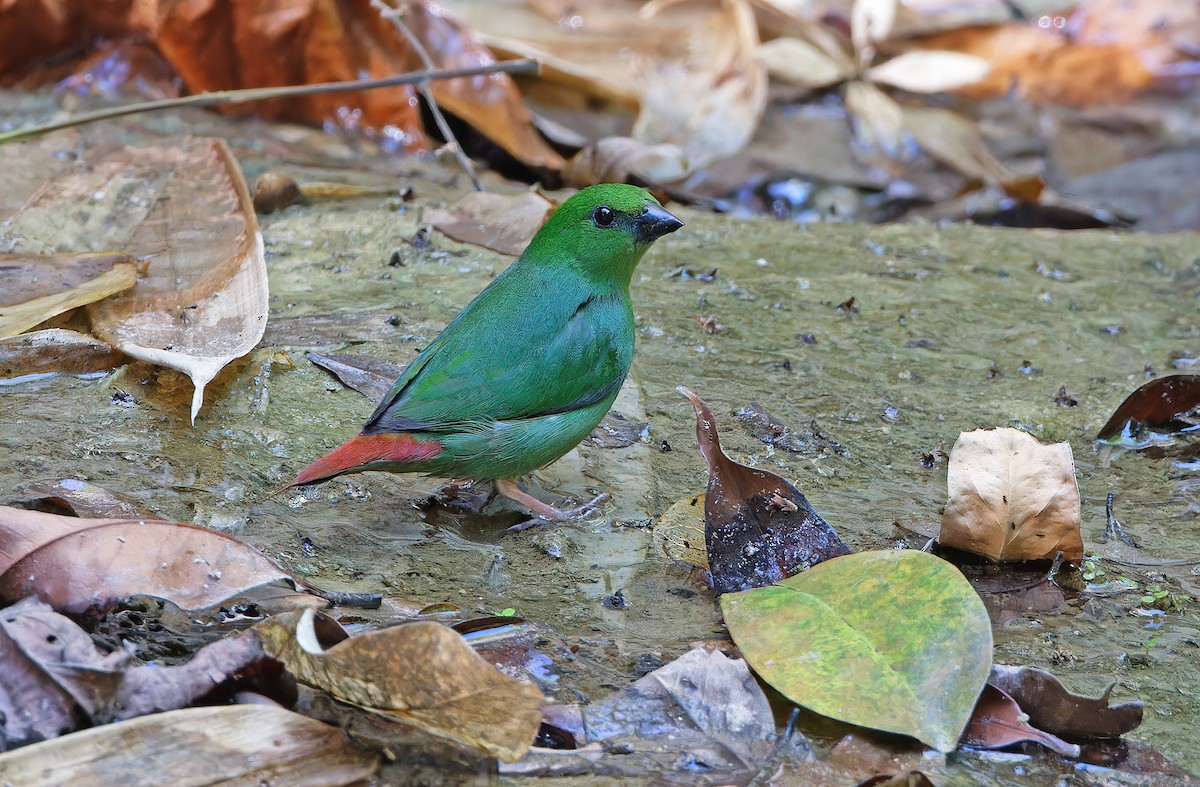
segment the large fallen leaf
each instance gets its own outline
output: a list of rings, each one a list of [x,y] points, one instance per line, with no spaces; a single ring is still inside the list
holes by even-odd
[[[771,584],[849,551],[836,532],[810,505],[802,493],[789,483],[773,473],[739,464],[726,456],[720,446],[717,426],[708,405],[688,389],[680,387],[679,392],[691,401],[696,413],[698,442],[709,467],[709,480],[704,502],[706,551],[714,588],[718,594]]]
[[[1028,717],[1030,723],[1040,729],[1071,740],[1116,738],[1136,728],[1142,722],[1144,705],[1139,699],[1112,705],[1108,704],[1115,684],[1111,684],[1099,697],[1086,697],[1069,692],[1053,674],[1037,668],[994,665],[988,682],[1013,698]]]
[[[92,253],[13,257],[9,255],[0,258],[0,282],[4,282],[0,294],[0,338],[12,337],[71,309],[97,301],[132,287],[137,279],[137,267],[135,261],[123,253]]]
[[[191,377],[195,387],[190,414],[193,422],[202,404],[204,387],[226,364],[250,351],[261,339],[267,321],[268,293],[262,240],[243,176],[226,143],[216,139],[189,138],[173,144],[117,150],[46,182],[8,222],[8,230],[28,247],[80,251],[117,248],[128,254],[148,259],[147,269],[131,292],[87,307],[95,335],[130,356],[178,370]]]
[[[128,519],[82,519],[0,506],[0,553],[14,561],[0,572],[0,600],[11,602],[34,594],[59,611],[77,614],[135,595],[148,595],[168,600],[185,610],[202,609],[270,582],[295,581],[263,554],[225,534],[181,522]],[[17,548],[28,548],[27,554],[16,554],[12,542],[36,527],[43,535],[40,543],[18,542]]]
[[[1022,708],[1005,692],[989,683],[984,689],[969,725],[963,736],[963,743],[977,748],[992,749],[1004,748],[1025,741],[1034,741],[1066,757],[1077,758],[1080,754],[1080,746],[1066,742],[1055,736],[1031,725]]]
[[[540,195],[528,191],[515,194],[502,194],[483,192],[471,192],[447,209],[427,208],[422,215],[423,221],[451,238],[513,256],[520,254],[541,226],[553,205]]]
[[[969,583],[952,564],[914,549],[864,552],[834,558],[772,586],[723,595],[720,604],[733,639],[757,674],[794,702],[841,721],[914,737],[944,752],[954,749],[989,674],[992,648],[991,626],[984,605]]]
[[[314,787],[367,783],[376,773],[379,756],[353,747],[341,730],[276,706],[262,705],[238,705],[175,710],[91,729],[0,754],[0,783],[35,787],[70,784],[74,787],[102,787],[169,782],[184,787],[218,784],[285,784],[297,787]]]
[[[1200,431],[1200,375],[1170,375],[1153,379],[1138,388],[1125,399],[1097,434],[1097,440],[1110,440],[1138,432],[1142,426],[1170,431]]]
[[[543,698],[537,687],[504,675],[478,655],[457,632],[436,622],[418,621],[349,637],[331,620],[307,612],[281,614],[255,626],[267,652],[279,659],[297,680],[326,691],[337,699],[439,736],[481,749],[508,762],[519,759],[532,743],[541,719],[540,708]]]
[[[961,433],[950,453],[948,476],[948,497],[938,541],[943,546],[978,554],[998,562],[1051,559],[1061,550],[1066,560],[1082,560],[1084,550],[1080,530],[1080,500],[1069,443],[1045,445],[1020,430],[1004,428]]]

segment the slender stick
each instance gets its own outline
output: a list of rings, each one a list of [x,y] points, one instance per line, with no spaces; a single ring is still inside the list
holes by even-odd
[[[190,96],[117,106],[81,114],[59,121],[0,133],[0,144],[19,140],[63,129],[128,115],[179,107],[236,104],[269,99],[293,97],[325,93],[347,92],[410,84],[423,84],[432,80],[449,79],[495,73],[525,74],[537,72],[539,65],[535,60],[522,59],[469,68],[428,70],[386,77],[296,86],[286,86],[206,92]]]
[[[417,83],[417,87],[425,100],[446,143],[470,179],[476,191],[484,191],[483,187],[477,176],[472,163],[466,155],[440,109],[430,88],[428,80],[423,80]],[[435,65],[423,45],[402,19],[404,13],[401,9],[390,6],[381,0],[371,0],[371,6],[377,10],[382,18],[389,20],[406,39],[421,61],[426,70],[433,70]]]

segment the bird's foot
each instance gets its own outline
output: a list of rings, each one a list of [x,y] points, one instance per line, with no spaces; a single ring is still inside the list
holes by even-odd
[[[580,506],[568,509],[561,509],[546,503],[520,489],[514,479],[498,479],[496,483],[496,490],[534,513],[535,517],[510,527],[509,532],[521,531],[537,525],[558,521],[576,520],[588,516],[611,497],[606,493],[601,493]]]

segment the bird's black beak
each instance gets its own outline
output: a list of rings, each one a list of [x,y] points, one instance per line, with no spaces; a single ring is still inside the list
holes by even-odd
[[[635,235],[638,243],[643,244],[649,243],[684,226],[682,221],[659,205],[648,205],[645,210],[635,221]]]

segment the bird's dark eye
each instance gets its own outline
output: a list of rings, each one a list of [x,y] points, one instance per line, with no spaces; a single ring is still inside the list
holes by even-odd
[[[613,225],[616,219],[616,212],[611,208],[607,206],[599,206],[593,211],[592,216],[594,223],[600,227],[608,227]]]

